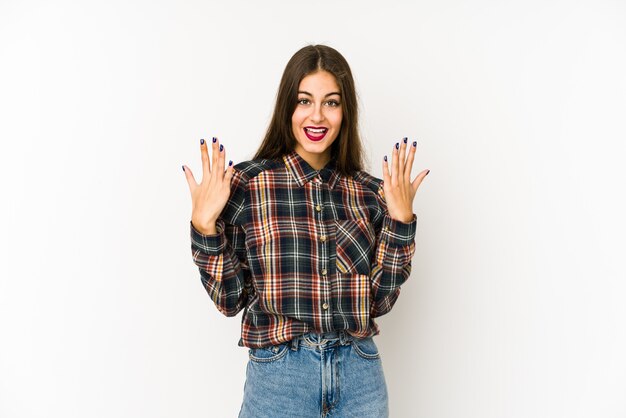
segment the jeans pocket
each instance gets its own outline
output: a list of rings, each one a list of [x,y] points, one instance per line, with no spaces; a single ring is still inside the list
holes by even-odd
[[[380,359],[380,355],[377,347],[372,337],[369,337],[361,339],[352,339],[352,346],[357,355],[362,358],[368,360],[375,360]]]
[[[289,349],[287,344],[280,344],[280,345],[258,348],[249,348],[249,359],[254,362],[259,363],[266,363],[273,362],[282,358],[287,354]]]

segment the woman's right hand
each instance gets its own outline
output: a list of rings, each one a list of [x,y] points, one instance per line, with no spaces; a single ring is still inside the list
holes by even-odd
[[[202,181],[198,184],[189,168],[183,164],[184,170],[191,194],[192,202],[192,225],[201,233],[208,235],[217,233],[216,222],[230,196],[230,185],[234,170],[231,161],[225,171],[225,148],[218,143],[217,138],[213,138],[212,147],[212,157],[210,163],[207,143],[201,139],[202,175]]]

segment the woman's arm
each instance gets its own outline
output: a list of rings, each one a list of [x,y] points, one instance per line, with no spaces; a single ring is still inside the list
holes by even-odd
[[[204,287],[220,312],[227,316],[234,316],[245,307],[247,301],[250,273],[246,258],[245,241],[245,236],[242,226],[227,224],[221,216],[217,221],[217,233],[210,235],[201,234],[191,223],[191,246],[194,263],[198,266]]]
[[[246,305],[248,291],[246,287],[250,274],[246,259],[245,236],[241,221],[244,207],[244,189],[247,183],[245,175],[239,171],[235,171],[231,161],[225,171],[225,148],[213,137],[212,144],[212,159],[209,158],[207,143],[201,139],[201,149],[203,176],[201,183],[197,183],[190,169],[183,165],[192,198],[192,218],[190,224],[191,245],[193,259],[200,271],[203,285],[221,313],[227,316],[234,316]]]
[[[417,143],[408,144],[408,139],[404,138],[402,142],[396,143],[392,151],[391,174],[386,155],[383,164],[383,184],[378,191],[377,198],[380,206],[383,210],[384,218],[380,228],[376,232],[376,251],[371,270],[371,290],[372,294],[371,317],[377,317],[389,312],[395,303],[400,293],[400,287],[409,277],[411,270],[411,260],[415,251],[415,235],[417,224],[416,216],[412,209],[414,197],[421,183],[430,170],[424,170],[411,182],[411,172],[416,150]]]
[[[400,293],[400,287],[408,278],[411,272],[411,263],[415,250],[415,236],[417,225],[417,219],[413,214],[413,220],[408,223],[401,222],[391,218],[387,212],[382,187],[378,195],[379,203],[384,209],[385,215],[381,224],[376,233],[376,242],[375,253],[371,268],[371,294],[370,317],[375,318],[383,315],[390,311],[395,303]]]

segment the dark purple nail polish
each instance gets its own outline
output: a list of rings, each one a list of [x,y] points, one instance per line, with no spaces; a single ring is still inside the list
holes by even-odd
[[[385,154],[384,159],[384,161],[387,161],[387,157]]]
[[[200,142],[202,146],[204,143],[204,139],[201,139]]]
[[[415,147],[416,147],[417,143],[415,140],[412,145]]]
[[[399,143],[396,143],[395,146],[396,149],[399,149]]]
[[[223,145],[220,144],[220,149],[219,147],[220,153],[223,149]]]
[[[406,145],[408,138],[406,137],[405,136],[403,140]]]
[[[214,137],[212,139],[213,143],[215,143],[217,139],[218,138]]]
[[[229,162],[229,166],[232,166],[233,162],[231,159]]]
[[[430,172],[430,171],[429,169],[426,174],[427,176]]]
[[[183,164],[182,169],[184,172],[185,170],[185,168]]]

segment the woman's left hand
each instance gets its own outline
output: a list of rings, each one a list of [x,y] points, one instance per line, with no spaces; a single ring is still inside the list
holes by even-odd
[[[411,182],[411,172],[416,150],[416,141],[409,146],[405,137],[404,140],[394,146],[392,151],[391,174],[389,172],[388,162],[386,155],[383,164],[383,188],[388,211],[391,218],[405,223],[410,222],[413,218],[413,201],[418,188],[423,180],[430,170],[424,170],[417,175],[415,179]],[[407,147],[409,147],[408,156],[406,154]]]

